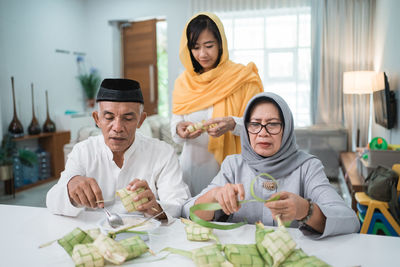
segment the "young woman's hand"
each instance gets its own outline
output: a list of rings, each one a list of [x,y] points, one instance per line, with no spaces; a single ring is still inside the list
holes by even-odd
[[[283,191],[275,194],[270,197],[272,198],[279,194],[280,200],[267,202],[263,205],[270,209],[271,213],[274,218],[278,215],[280,215],[282,220],[283,221],[300,220],[307,216],[309,205],[307,200],[303,198],[296,194],[289,192]]]
[[[238,195],[240,199],[240,200],[244,200],[245,194],[243,184],[227,184],[222,187],[219,187],[215,189],[214,188],[213,195],[214,200],[218,202],[221,206],[224,213],[228,215],[238,211],[241,207],[241,205],[238,205]]]
[[[194,124],[191,122],[185,121],[181,121],[183,122],[178,123],[176,127],[176,132],[178,135],[179,136],[184,139],[192,139],[196,138],[202,134],[202,129],[197,130],[191,133],[189,131],[187,128],[189,126]]]
[[[204,123],[204,125],[207,129],[207,133],[211,136],[216,137],[218,137],[224,134],[229,131],[231,131],[235,128],[236,124],[236,123],[232,117],[221,117],[219,118],[215,118],[211,119]]]

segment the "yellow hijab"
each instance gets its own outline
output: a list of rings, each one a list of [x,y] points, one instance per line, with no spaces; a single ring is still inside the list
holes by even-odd
[[[244,86],[252,83],[259,88],[259,92],[263,91],[262,83],[258,75],[257,67],[252,62],[245,66],[241,64],[237,64],[229,60],[229,56],[226,38],[222,23],[216,15],[211,13],[206,12],[197,14],[190,19],[184,29],[181,37],[179,54],[180,59],[186,70],[179,76],[175,82],[173,94],[173,105],[172,112],[178,115],[182,115],[205,109],[213,105],[212,118],[230,116],[242,116],[246,105],[253,95],[243,91],[248,87]],[[214,21],[217,26],[221,36],[222,42],[222,54],[218,66],[213,69],[201,74],[195,72],[192,63],[189,50],[187,46],[188,41],[186,35],[187,27],[191,20],[199,15],[205,15]],[[229,132],[217,138],[210,137],[209,141],[208,150],[213,153],[217,162],[221,163],[227,155],[240,153],[240,137],[233,136],[231,132]]]

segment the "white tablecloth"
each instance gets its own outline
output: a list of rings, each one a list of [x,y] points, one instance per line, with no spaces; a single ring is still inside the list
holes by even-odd
[[[39,245],[63,236],[78,226],[84,230],[96,227],[99,221],[104,219],[104,214],[99,212],[84,212],[75,218],[53,215],[46,209],[40,208],[5,205],[0,205],[0,266],[66,266],[70,267],[74,266],[72,259],[57,242],[48,247],[39,249]],[[307,254],[316,256],[333,266],[400,266],[397,254],[400,248],[400,238],[360,234],[354,234],[331,237],[321,240],[313,240],[304,236],[298,229],[289,229],[295,241]],[[187,240],[183,224],[178,220],[167,226],[159,226],[146,242],[153,251],[157,252],[166,247],[171,247],[188,250],[204,246],[214,242],[195,242]],[[223,244],[233,243],[242,244],[255,243],[255,225],[246,225],[237,229],[225,231],[221,230],[214,230]],[[192,261],[181,256],[172,254],[161,261],[150,262],[142,262],[153,258],[148,256],[124,263],[124,266],[194,266]]]

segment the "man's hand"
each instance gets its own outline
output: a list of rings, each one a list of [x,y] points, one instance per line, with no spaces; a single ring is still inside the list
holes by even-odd
[[[263,205],[270,209],[271,213],[274,218],[278,215],[280,215],[282,220],[283,221],[300,220],[306,216],[308,212],[309,205],[307,200],[303,198],[296,194],[289,192],[283,191],[275,194],[270,197],[272,198],[278,194],[280,195],[280,199],[276,201],[267,202]]]
[[[211,136],[214,137],[218,137],[224,134],[229,131],[233,131],[236,125],[235,120],[231,117],[222,117],[220,118],[214,118],[207,121],[204,125],[207,129],[207,133]],[[208,126],[212,126],[213,127],[208,127]]]
[[[155,215],[163,210],[159,204],[157,203],[156,198],[150,188],[146,180],[134,179],[126,188],[129,190],[134,191],[138,189],[143,187],[144,191],[137,195],[133,200],[134,201],[138,201],[142,199],[143,198],[148,198],[149,201],[140,205],[137,209],[139,211],[146,213],[150,215]],[[166,217],[165,213],[164,213],[157,217],[160,219],[165,219]]]
[[[74,206],[85,206],[91,208],[98,208],[96,207],[103,208],[104,206],[104,202],[98,203],[103,200],[102,192],[95,179],[87,177],[81,176],[75,176],[71,178],[67,185],[68,194],[71,202]]]
[[[244,200],[245,194],[243,184],[226,184],[222,187],[219,187],[213,190],[213,198],[221,205],[222,209],[225,214],[229,215],[239,210],[241,206],[239,205],[238,204],[238,195],[240,198],[240,200]]]

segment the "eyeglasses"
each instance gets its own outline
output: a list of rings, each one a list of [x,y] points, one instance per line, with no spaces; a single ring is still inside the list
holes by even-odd
[[[250,122],[246,124],[246,125],[248,132],[253,134],[257,134],[261,132],[262,128],[265,128],[266,132],[270,134],[271,135],[276,135],[280,133],[282,129],[282,123],[280,122],[275,122],[264,124],[266,125],[256,122]]]

